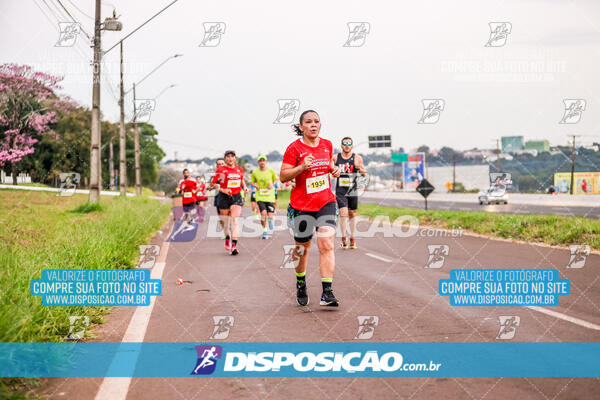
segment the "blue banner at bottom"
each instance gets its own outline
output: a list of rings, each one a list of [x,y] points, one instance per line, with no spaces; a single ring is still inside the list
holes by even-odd
[[[295,342],[265,343],[220,342],[216,343],[0,343],[0,376],[5,377],[400,377],[600,377],[600,365],[597,360],[600,349],[600,343],[394,343],[384,342],[319,343]]]

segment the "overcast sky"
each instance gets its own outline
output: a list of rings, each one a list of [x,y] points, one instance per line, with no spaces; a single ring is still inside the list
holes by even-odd
[[[212,1],[180,0],[124,42],[127,89],[173,53],[183,53],[184,57],[172,59],[139,86],[138,98],[155,98],[167,85],[178,85],[160,95],[150,119],[160,133],[160,143],[170,159],[177,150],[180,159],[220,155],[230,147],[243,154],[283,150],[294,138],[288,124],[273,124],[278,114],[278,99],[299,99],[301,109],[316,109],[322,118],[322,136],[338,143],[343,136],[352,136],[357,144],[367,141],[367,135],[392,134],[393,147],[411,149],[425,143],[432,148],[449,146],[460,149],[493,147],[499,136],[522,135],[529,139],[547,138],[553,144],[566,144],[568,134],[583,134],[582,142],[600,141],[600,1],[579,1],[409,1]],[[87,38],[81,32],[74,47],[54,47],[59,37],[58,21],[70,21],[56,0],[0,0],[0,62],[32,64],[41,70],[65,76],[62,92],[88,107],[91,102],[91,50]],[[102,3],[103,19],[116,8],[124,27],[122,32],[104,32],[101,45],[106,50],[172,0],[114,0]],[[104,119],[118,122],[119,64],[118,46],[104,57],[101,103]],[[90,35],[93,31],[94,0],[59,0]],[[559,124],[564,112],[563,99],[586,99],[586,108],[578,124]],[[423,113],[422,99],[443,99],[445,104],[437,123],[417,124]],[[204,38],[204,22],[224,22],[225,31],[216,47],[198,47]],[[486,47],[490,34],[489,22],[509,22],[512,28],[503,47],[500,40]],[[369,30],[361,47],[359,40],[344,48],[349,36],[348,22],[366,22]],[[131,97],[126,97],[127,113],[132,114]],[[357,150],[368,151],[363,143]]]

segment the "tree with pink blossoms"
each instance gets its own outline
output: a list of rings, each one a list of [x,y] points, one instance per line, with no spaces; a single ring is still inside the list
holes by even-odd
[[[34,145],[42,135],[54,134],[50,126],[59,120],[60,114],[70,112],[75,105],[68,99],[61,99],[53,92],[61,87],[57,84],[62,78],[35,71],[29,65],[3,64],[0,68],[0,167],[11,165],[13,184],[17,185],[17,165],[23,157],[34,152]]]

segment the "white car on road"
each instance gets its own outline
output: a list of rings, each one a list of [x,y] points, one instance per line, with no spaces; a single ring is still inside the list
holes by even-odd
[[[484,191],[480,191],[478,195],[479,203],[480,205],[487,204],[493,204],[491,203],[500,204],[500,203],[507,204],[508,202],[508,195],[504,186],[492,186]]]

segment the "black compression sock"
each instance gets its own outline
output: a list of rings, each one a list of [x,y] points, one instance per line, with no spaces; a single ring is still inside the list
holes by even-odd
[[[235,245],[237,245],[238,240],[236,239],[231,241],[233,242],[232,243]]]
[[[322,283],[323,291],[330,291],[332,286],[332,278],[322,278]]]
[[[226,240],[229,239],[230,239],[230,235],[226,235]]]

